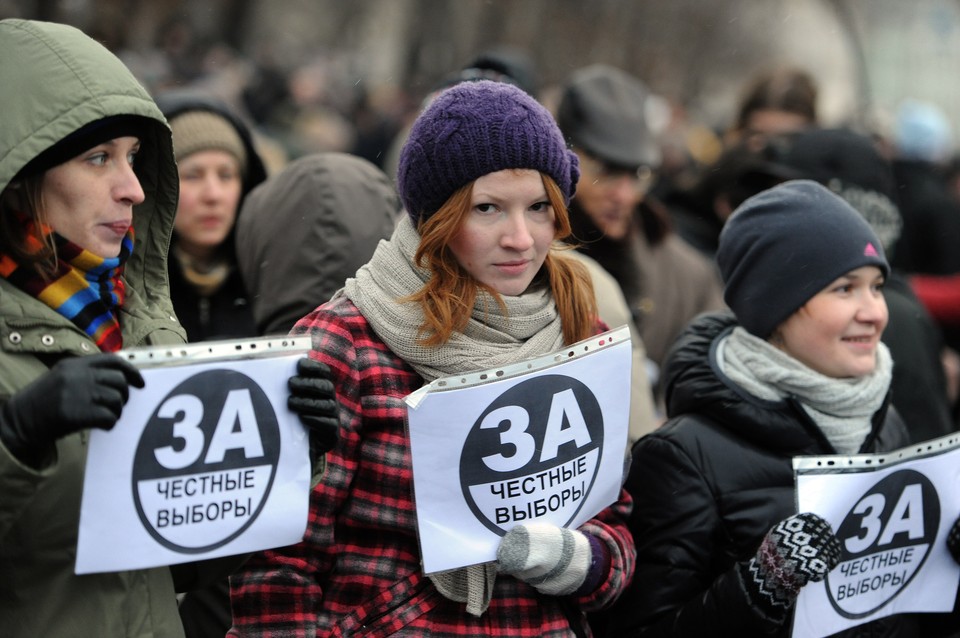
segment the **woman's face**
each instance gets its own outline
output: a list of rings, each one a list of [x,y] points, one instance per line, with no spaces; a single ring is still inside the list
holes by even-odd
[[[506,296],[517,296],[527,288],[543,264],[555,235],[555,213],[548,199],[540,174],[533,169],[507,169],[485,175],[475,181],[472,189],[471,208],[461,229],[450,242],[450,248],[459,263],[473,278]]]
[[[875,368],[877,347],[888,320],[888,312],[882,290],[884,280],[881,270],[874,266],[865,266],[850,272],[834,281],[781,324],[771,341],[783,350],[809,367],[827,376],[838,378],[860,377],[871,373]]]
[[[192,153],[178,163],[180,182],[180,193],[175,225],[177,243],[190,254],[199,255],[211,254],[226,238],[234,225],[242,191],[239,163],[235,156],[225,151],[217,150],[206,150]]]
[[[145,197],[138,179],[133,170],[133,163],[140,146],[138,138],[128,136],[113,139],[92,148],[70,160],[47,170],[42,179],[41,194],[44,215],[47,223],[61,236],[79,246],[101,257],[112,258],[119,256],[122,241],[133,222],[133,206],[142,203]]]

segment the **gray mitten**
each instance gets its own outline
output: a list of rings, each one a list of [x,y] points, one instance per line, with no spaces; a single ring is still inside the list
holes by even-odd
[[[790,517],[775,525],[765,536],[754,558],[739,564],[741,579],[747,594],[751,601],[766,617],[777,620],[785,617],[787,612],[793,605],[801,589],[806,583],[822,581],[839,562],[841,549],[829,523],[814,513],[802,513]]]
[[[579,531],[558,527],[549,523],[535,522],[514,527],[501,540],[497,555],[500,571],[513,576],[531,585],[544,594],[553,595],[567,595],[576,591],[585,582],[591,563],[591,546],[586,536]]]

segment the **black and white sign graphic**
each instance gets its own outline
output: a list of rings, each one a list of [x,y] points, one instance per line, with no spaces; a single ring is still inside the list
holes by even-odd
[[[264,391],[250,378],[233,370],[213,369],[187,378],[162,400],[148,422],[138,445],[133,464],[133,492],[138,513],[146,529],[162,544],[176,551],[193,552],[207,551],[226,544],[250,525],[261,511],[271,488],[279,459],[280,434],[276,414]]]
[[[815,512],[829,521],[841,546],[841,561],[822,583],[810,583],[802,588],[796,606],[793,637],[813,638],[830,635],[873,620],[901,613],[950,611],[953,606],[960,577],[960,568],[950,555],[944,539],[960,512],[960,436],[951,436],[884,454],[849,457],[796,457],[795,462],[798,510]]]
[[[429,573],[494,560],[501,536],[518,524],[540,519],[560,526],[577,528],[619,497],[629,414],[631,353],[628,331],[624,328],[597,338],[604,345],[586,356],[567,358],[574,348],[551,358],[541,367],[534,365],[506,378],[497,371],[476,374],[485,381],[450,390],[464,379],[439,380],[413,401],[407,400],[419,537],[425,573]]]
[[[859,618],[875,613],[906,588],[929,555],[937,536],[940,520],[940,505],[936,490],[927,476],[912,470],[900,470],[882,479],[857,502],[836,531],[842,550],[840,565],[827,576],[828,595],[837,613],[848,618]]]
[[[460,478],[466,500],[474,514],[495,533],[503,534],[515,524],[544,516],[548,512],[557,513],[564,526],[569,526],[582,505],[599,470],[603,438],[603,415],[596,398],[587,386],[574,378],[557,375],[548,375],[521,382],[501,395],[484,411],[471,429],[461,453]]]
[[[299,542],[306,525],[311,471],[306,430],[286,406],[288,391],[286,383],[301,354],[179,365],[143,369],[146,388],[132,391],[119,423],[110,431],[91,431],[82,505],[76,572],[84,573],[143,568],[254,551]]]

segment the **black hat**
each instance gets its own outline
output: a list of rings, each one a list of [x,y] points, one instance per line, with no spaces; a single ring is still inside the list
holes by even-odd
[[[142,138],[147,125],[151,120],[136,115],[117,115],[90,122],[41,152],[29,162],[19,171],[18,176],[26,176],[38,174],[74,158],[85,151],[105,142],[119,137],[130,136]]]
[[[730,216],[721,233],[716,258],[724,283],[724,299],[743,327],[760,338],[767,339],[780,324],[833,281],[851,271],[864,266],[876,266],[887,276],[889,267],[878,238],[862,216],[841,198],[816,182],[808,180],[791,180],[749,198]]]
[[[592,65],[579,70],[573,74],[563,90],[557,113],[558,124],[568,142],[606,163],[622,167],[658,166],[660,162],[660,151],[646,120],[645,109],[649,93],[642,82],[619,69],[604,65]]]
[[[895,182],[891,166],[877,149],[871,139],[848,129],[824,129],[812,128],[771,141],[768,155],[773,160],[800,173],[805,178],[819,182],[844,199],[865,218],[879,238],[885,250],[890,255],[901,235],[903,220],[895,201],[896,197]]]

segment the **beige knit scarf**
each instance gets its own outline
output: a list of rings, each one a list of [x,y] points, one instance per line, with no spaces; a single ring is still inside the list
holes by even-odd
[[[563,346],[562,326],[550,290],[545,286],[532,286],[520,296],[503,296],[507,312],[487,293],[479,292],[471,318],[463,332],[455,332],[445,345],[430,347],[418,343],[418,329],[424,317],[421,307],[415,303],[398,301],[422,289],[431,274],[413,263],[420,238],[408,217],[403,215],[390,240],[380,242],[371,260],[356,273],[334,297],[345,295],[355,304],[377,334],[393,352],[417,371],[427,384],[439,377],[466,373],[510,364],[557,350]],[[465,603],[468,613],[479,616],[488,608],[497,571],[496,563],[487,563],[429,575],[439,591],[450,600]]]
[[[872,427],[872,417],[883,404],[892,379],[892,359],[886,346],[882,343],[878,344],[875,369],[869,374],[854,378],[835,378],[826,376],[810,368],[768,342],[751,334],[741,327],[737,327],[723,340],[718,358],[721,369],[729,378],[753,395],[766,400],[781,400],[789,396],[797,398],[803,408],[824,434],[838,453],[853,454],[858,452]]]

